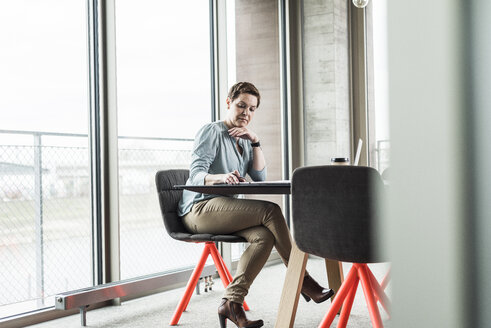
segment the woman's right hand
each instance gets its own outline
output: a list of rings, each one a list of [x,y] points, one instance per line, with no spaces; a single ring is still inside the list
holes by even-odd
[[[246,180],[242,177],[240,177],[240,173],[236,170],[233,171],[233,172],[222,174],[222,181],[217,183],[236,184],[237,184],[240,182],[245,182]]]
[[[246,182],[245,178],[241,177],[239,172],[235,169],[233,172],[222,174],[209,174],[205,176],[205,185],[226,184],[237,184],[240,182]]]

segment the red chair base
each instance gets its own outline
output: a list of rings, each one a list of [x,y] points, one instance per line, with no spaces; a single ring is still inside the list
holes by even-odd
[[[183,296],[180,301],[169,324],[170,326],[177,325],[184,310],[185,311],[202,272],[209,255],[212,256],[214,263],[222,282],[226,288],[233,278],[225,264],[214,243],[215,242],[205,242],[205,246],[200,259],[191,276],[187,284],[187,286]],[[244,300],[243,309],[248,312],[249,308]]]
[[[343,306],[337,327],[346,327],[359,282],[361,283],[367,304],[371,320],[374,327],[379,328],[383,326],[377,303],[377,299],[381,304],[389,315],[390,301],[384,291],[384,289],[376,280],[366,263],[354,263],[347,276],[344,282],[337,293],[331,306],[328,312],[318,327],[330,327],[341,306]],[[388,279],[384,279],[384,288],[386,285]]]

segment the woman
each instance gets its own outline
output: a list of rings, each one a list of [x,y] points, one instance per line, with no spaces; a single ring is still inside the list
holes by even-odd
[[[291,248],[291,237],[280,207],[272,202],[196,193],[184,190],[179,206],[179,213],[187,229],[194,233],[233,234],[245,238],[250,244],[240,258],[234,279],[227,287],[218,310],[221,327],[225,327],[226,318],[230,320],[240,327],[263,327],[263,320],[247,320],[242,304],[250,286],[268,258],[274,245],[283,261],[287,266]],[[195,140],[189,178],[186,184],[201,185],[210,185],[222,183],[235,184],[246,180],[242,178],[247,174],[255,181],[266,180],[266,164],[257,134],[246,128],[253,118],[260,103],[260,95],[255,86],[247,82],[239,82],[230,89],[227,100],[227,119],[205,125],[198,133]],[[333,295],[333,291],[322,287],[306,273],[302,289],[302,294],[308,302],[311,298],[318,303],[325,301]]]

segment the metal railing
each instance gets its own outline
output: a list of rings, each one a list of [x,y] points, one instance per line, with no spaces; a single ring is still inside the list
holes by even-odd
[[[92,247],[89,151],[88,135],[26,131],[0,130],[0,264],[0,318],[11,315],[54,305],[52,295],[62,292],[92,286]],[[128,279],[153,273],[190,267],[201,250],[186,243],[176,243],[167,236],[163,227],[154,182],[155,172],[162,168],[188,168],[193,139],[129,137],[119,137],[119,177],[121,240],[121,279]],[[376,166],[381,173],[388,167],[390,144],[388,140],[377,141]],[[153,259],[146,262],[142,254]]]
[[[0,264],[0,289],[0,318],[53,305],[51,295],[92,285],[92,261],[90,179],[88,135],[29,131],[0,130]],[[155,198],[154,170],[188,166],[193,139],[120,137],[120,144],[125,144],[119,150],[120,197],[124,198],[125,205],[132,208],[127,217],[131,219],[131,213],[141,212],[149,200],[140,201],[145,198]],[[135,216],[133,225],[145,224],[141,216]]]

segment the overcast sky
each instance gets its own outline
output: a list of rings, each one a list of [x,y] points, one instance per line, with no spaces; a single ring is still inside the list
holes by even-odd
[[[116,4],[118,99],[118,127],[120,135],[191,138],[202,124],[210,120],[210,91],[208,2],[200,0],[188,1],[140,1],[118,0]],[[45,131],[72,133],[84,133],[88,132],[86,1],[80,0],[18,0],[14,1],[0,0],[0,102],[1,119],[0,129]]]

